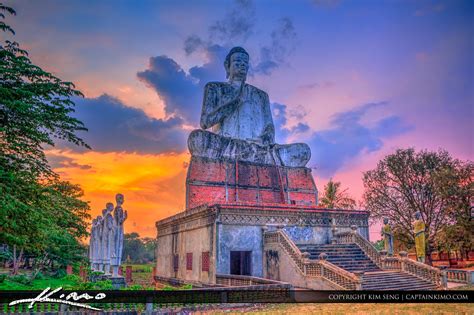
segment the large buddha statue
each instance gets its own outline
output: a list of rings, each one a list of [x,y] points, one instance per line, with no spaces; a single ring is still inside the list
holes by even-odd
[[[245,82],[249,67],[249,55],[242,47],[233,47],[226,57],[224,64],[227,75],[228,82],[210,82],[205,87],[201,118],[200,123],[202,130],[195,130],[189,135],[188,146],[192,155],[216,159],[226,159],[295,167],[304,167],[309,160],[311,155],[310,148],[304,143],[281,145],[275,143],[275,130],[272,117],[269,100],[267,93]]]

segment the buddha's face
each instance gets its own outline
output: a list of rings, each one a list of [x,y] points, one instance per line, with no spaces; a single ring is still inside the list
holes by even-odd
[[[416,213],[415,214],[415,219],[418,220],[419,220],[421,216],[419,212],[418,212]]]
[[[388,224],[389,220],[386,218],[383,220],[384,224]]]
[[[238,79],[242,80],[246,78],[249,67],[249,57],[246,53],[237,52],[232,54],[230,58],[229,71],[229,78],[232,80]]]

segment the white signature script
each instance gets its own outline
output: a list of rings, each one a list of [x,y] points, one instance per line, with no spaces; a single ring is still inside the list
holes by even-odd
[[[82,299],[89,300],[101,300],[106,297],[106,293],[99,293],[94,296],[92,296],[86,293],[80,295],[76,292],[72,292],[67,295],[61,294],[58,299],[49,297],[60,291],[63,287],[60,287],[54,290],[50,291],[52,289],[49,287],[44,290],[37,296],[35,298],[27,299],[16,300],[9,303],[9,307],[17,304],[30,303],[27,308],[31,309],[34,305],[36,303],[48,302],[64,304],[74,306],[81,307],[93,310],[102,310],[89,305],[75,302],[73,301],[78,301]]]

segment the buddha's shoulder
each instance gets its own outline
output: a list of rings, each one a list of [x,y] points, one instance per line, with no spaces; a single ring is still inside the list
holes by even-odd
[[[215,81],[217,82],[209,82],[205,85],[205,89],[208,90],[217,90],[225,93],[226,92],[235,90],[233,86],[227,82],[219,82]],[[246,84],[246,86],[251,92],[259,95],[263,97],[268,97],[267,93],[264,91],[252,85],[248,84]]]
[[[252,91],[250,92],[257,94],[262,97],[268,97],[267,93],[264,91],[252,85],[248,84],[247,83],[247,87]]]

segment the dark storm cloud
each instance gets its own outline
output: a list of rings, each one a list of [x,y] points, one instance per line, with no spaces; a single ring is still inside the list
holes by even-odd
[[[200,117],[204,86],[208,81],[215,81],[224,77],[225,72],[223,63],[227,50],[221,46],[216,45],[206,47],[206,53],[208,62],[201,66],[196,66],[191,68],[188,75],[173,59],[166,56],[150,57],[149,67],[144,71],[137,73],[138,78],[157,91],[157,92],[163,100],[165,105],[165,112],[167,116],[174,115],[183,119],[189,124],[197,126]]]
[[[81,132],[79,135],[91,146],[94,151],[100,151],[105,152],[118,151],[148,153],[181,152],[186,149],[186,139],[187,133],[182,128],[183,119],[177,118],[170,118],[166,120],[149,118],[142,110],[126,106],[118,100],[108,95],[103,95],[97,98],[76,99],[76,111],[73,115],[84,123],[89,130],[88,132]],[[60,143],[74,150],[79,148],[68,144]],[[68,161],[59,161],[58,163],[67,165]]]
[[[254,2],[250,0],[235,0],[232,8],[228,11],[223,19],[215,21],[209,28],[209,36],[212,42],[233,42],[237,40],[244,41],[253,33],[256,19],[256,15]]]
[[[187,56],[193,53],[199,49],[206,46],[203,40],[198,36],[194,34],[187,37],[184,42],[184,50]]]
[[[398,116],[389,116],[378,121],[372,126],[366,126],[361,123],[361,119],[370,109],[388,104],[384,102],[379,103],[369,103],[352,110],[334,115],[331,121],[332,128],[315,132],[308,142],[312,150],[312,156],[311,163],[317,168],[319,173],[325,177],[330,177],[348,161],[363,152],[373,152],[381,149],[383,145],[383,140],[407,132],[413,128],[408,125]]]
[[[257,65],[253,68],[253,72],[268,75],[282,64],[285,63],[289,55],[294,51],[296,44],[297,34],[291,19],[287,18],[283,18],[278,21],[276,28],[272,31],[270,44],[260,48],[260,59]]]
[[[74,161],[74,159],[64,156],[48,154],[47,158],[48,158],[49,163],[52,168],[79,168],[85,170],[93,168],[89,165],[80,164]]]

